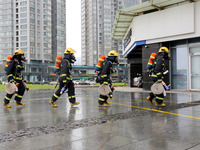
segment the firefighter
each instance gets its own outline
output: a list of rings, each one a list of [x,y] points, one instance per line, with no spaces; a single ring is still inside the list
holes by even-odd
[[[52,98],[49,103],[51,105],[54,107],[57,107],[56,103],[55,105],[56,100],[60,97],[62,93],[61,92],[62,88],[68,89],[68,96],[70,103],[71,106],[76,105],[77,105],[81,102],[76,102],[75,91],[74,84],[71,77],[70,76],[70,72],[72,69],[72,65],[70,65],[76,61],[74,54],[75,51],[71,48],[67,48],[64,53],[64,57],[61,62],[60,70],[59,87],[59,88],[52,97]]]
[[[111,88],[112,93],[114,90],[113,85],[112,87],[112,82],[110,78],[111,73],[113,73],[114,72],[113,67],[113,63],[119,64],[118,63],[118,58],[117,60],[118,54],[115,50],[111,50],[108,54],[108,56],[104,62],[103,61],[101,72],[101,79],[100,84],[103,84],[108,85],[108,83]],[[108,102],[107,101],[108,97],[112,98],[112,95],[110,95],[104,96],[100,94],[99,96],[98,105],[99,106],[106,107],[111,104]]]
[[[163,81],[163,74],[166,70],[166,67],[164,63],[166,60],[170,60],[170,52],[168,48],[166,47],[161,47],[159,50],[154,63],[153,68],[153,72],[151,76],[151,77],[153,81],[154,82],[158,82],[158,83]],[[156,98],[156,104],[154,105],[164,107],[167,105],[163,103],[164,97],[164,93],[157,95],[156,95],[152,92],[148,94],[151,95],[147,97],[147,99],[152,105],[153,103],[153,98]]]
[[[21,102],[23,96],[25,91],[25,87],[23,83],[24,82],[23,77],[21,73],[24,69],[24,67],[23,62],[27,60],[25,59],[24,55],[25,53],[21,50],[19,49],[14,52],[14,56],[11,59],[11,61],[6,71],[8,79],[8,82],[13,83],[11,82],[15,82],[18,88],[18,92],[16,96],[15,95],[16,105],[23,106],[25,106],[25,104]],[[9,94],[7,93],[5,97],[3,105],[8,108],[11,108],[11,104],[10,106],[9,103],[11,99],[14,94]]]

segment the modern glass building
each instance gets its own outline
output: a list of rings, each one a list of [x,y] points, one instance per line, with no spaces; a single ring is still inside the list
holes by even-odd
[[[129,85],[133,87],[133,82],[134,78],[137,73],[141,73],[143,77],[143,88],[149,91],[153,81],[149,77],[146,67],[151,53],[157,53],[160,47],[165,46],[169,48],[171,52],[172,60],[166,63],[169,69],[169,74],[165,75],[165,83],[170,84],[172,89],[185,90],[195,90],[200,91],[200,70],[199,66],[200,58],[200,0],[193,1],[181,0],[176,1],[156,0],[152,0],[151,2],[149,1],[122,10],[123,14],[117,13],[113,30],[113,38],[116,39],[122,40],[124,45],[123,52],[124,57],[128,58],[128,67]],[[124,20],[130,21],[130,23],[124,23]],[[124,27],[121,28],[122,23]],[[120,35],[118,31],[122,33]]]
[[[55,58],[57,54],[61,54],[66,47],[66,13],[65,0],[4,0],[0,0],[0,59],[3,64],[6,60],[7,56],[12,55],[16,49],[21,49],[26,53],[27,63],[25,73],[26,78],[31,81],[42,80],[42,79],[47,80],[49,79],[49,75],[51,71],[49,64],[54,63]]]

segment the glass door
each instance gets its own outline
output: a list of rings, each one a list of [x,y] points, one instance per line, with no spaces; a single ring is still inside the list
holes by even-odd
[[[200,90],[200,47],[196,47],[194,48],[190,48],[189,59],[190,59],[189,63],[190,62],[190,88],[192,90]]]
[[[188,88],[188,48],[186,47],[179,47],[175,48],[171,48],[171,58],[172,56],[171,65],[171,88],[174,89],[182,89],[187,90]]]

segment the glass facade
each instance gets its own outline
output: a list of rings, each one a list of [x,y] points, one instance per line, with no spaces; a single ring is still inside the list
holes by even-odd
[[[171,53],[171,58],[172,56],[171,65],[171,83],[172,89],[194,90],[200,90],[200,69],[199,65],[200,61],[200,42],[199,44],[200,38],[193,38],[191,39],[187,39],[174,41],[170,42],[171,48],[170,47]]]
[[[198,89],[199,91],[200,87],[200,66],[199,68],[200,60],[200,47],[193,47],[192,49],[191,47],[189,51],[190,55],[190,60],[191,64],[190,62],[191,74],[191,89],[195,89],[193,90]]]
[[[188,56],[187,47],[183,47],[179,48],[172,48],[171,50],[172,58],[171,62],[172,66],[171,71],[171,77],[172,89],[187,89],[188,81],[188,76],[187,78],[188,72]]]

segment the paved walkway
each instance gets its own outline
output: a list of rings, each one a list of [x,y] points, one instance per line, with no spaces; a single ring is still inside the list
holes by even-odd
[[[148,91],[143,91],[142,89],[125,87],[116,87],[113,99],[108,101],[112,104],[107,108],[100,108],[97,106],[98,92],[98,88],[76,88],[77,101],[82,103],[76,107],[70,107],[66,94],[62,95],[57,102],[59,108],[55,109],[48,105],[48,102],[55,90],[34,90],[29,93],[25,93],[24,101],[27,105],[24,109],[14,105],[13,99],[11,103],[12,108],[8,109],[4,108],[1,102],[0,111],[0,149],[5,150],[78,150],[134,150],[139,150],[143,149],[148,150],[172,150],[177,149],[200,150],[200,92],[186,92],[170,91],[165,98],[166,108],[158,108],[151,104],[145,99],[148,95]],[[1,92],[1,98],[5,94]]]

